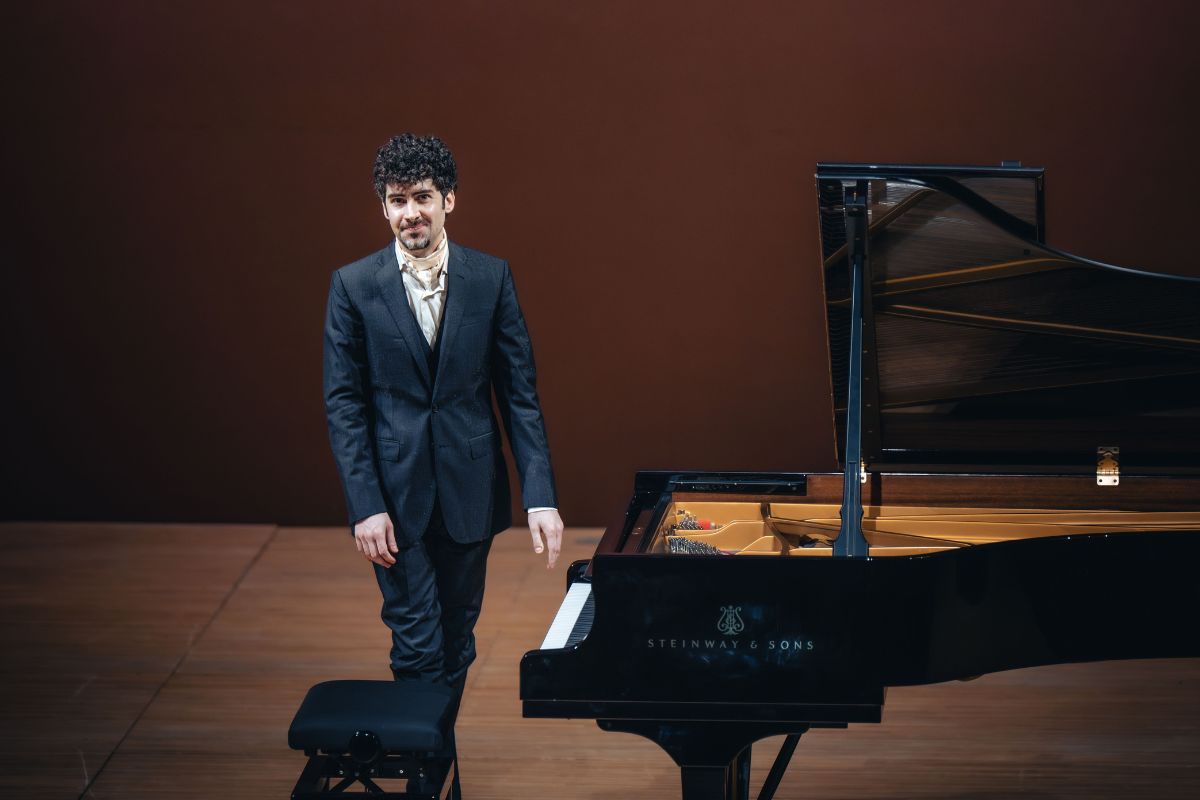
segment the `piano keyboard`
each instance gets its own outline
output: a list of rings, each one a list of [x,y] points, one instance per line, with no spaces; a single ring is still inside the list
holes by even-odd
[[[592,595],[590,582],[576,582],[571,585],[548,630],[540,649],[564,648],[576,644],[584,638],[590,630],[594,614],[594,599]]]

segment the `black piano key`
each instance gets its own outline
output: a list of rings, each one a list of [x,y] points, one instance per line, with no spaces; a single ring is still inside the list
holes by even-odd
[[[569,647],[582,641],[590,631],[594,616],[594,594],[589,594],[583,605],[568,637],[565,646]]]

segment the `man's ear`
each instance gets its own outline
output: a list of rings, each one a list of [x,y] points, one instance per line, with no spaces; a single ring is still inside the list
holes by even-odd
[[[443,205],[445,213],[449,213],[453,210],[455,203],[455,193],[452,189],[444,195]]]
[[[390,219],[389,215],[386,201],[381,201],[381,208],[384,215],[385,219]]]

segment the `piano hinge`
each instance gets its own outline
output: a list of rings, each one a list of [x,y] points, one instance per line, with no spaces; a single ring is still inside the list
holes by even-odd
[[[866,484],[868,479],[868,475],[865,462],[860,462],[859,476],[860,484]]]
[[[1119,484],[1120,477],[1119,454],[1119,447],[1111,447],[1099,446],[1097,450],[1097,466],[1096,475],[1097,485],[1104,486],[1114,486]]]

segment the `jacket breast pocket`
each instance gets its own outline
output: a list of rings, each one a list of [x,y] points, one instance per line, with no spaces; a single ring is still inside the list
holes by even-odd
[[[379,438],[375,440],[376,451],[378,456],[381,460],[392,461],[398,461],[400,457],[401,442],[397,440]]]
[[[468,441],[470,455],[472,459],[478,459],[492,454],[496,448],[495,438],[494,433],[490,432],[473,438]]]

